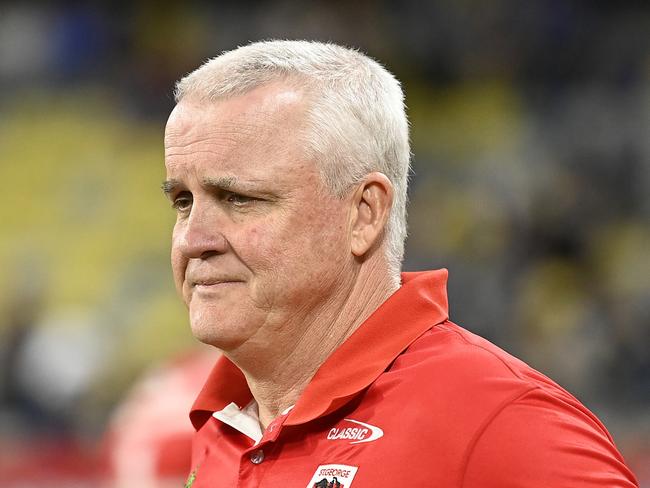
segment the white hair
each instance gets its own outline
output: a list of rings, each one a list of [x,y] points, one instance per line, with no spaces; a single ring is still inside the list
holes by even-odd
[[[180,80],[176,85],[175,96],[177,103],[185,96],[208,100],[216,100],[239,95],[270,82],[282,79],[306,88],[309,95],[307,146],[319,164],[324,185],[337,196],[342,196],[368,173],[377,171],[386,175],[394,187],[394,197],[384,237],[386,257],[391,275],[398,285],[407,229],[406,222],[407,189],[410,158],[409,131],[404,102],[404,96],[398,80],[379,63],[356,50],[329,43],[298,41],[273,40],[253,43],[222,54],[209,60],[200,67]]]

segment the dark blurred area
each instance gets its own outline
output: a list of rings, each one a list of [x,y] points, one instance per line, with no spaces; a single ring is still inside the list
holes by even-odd
[[[169,236],[174,217],[158,187],[164,177],[162,139],[166,118],[173,105],[173,82],[210,57],[251,41],[270,38],[301,38],[336,42],[361,49],[387,66],[404,83],[412,128],[413,173],[405,270],[449,267],[451,320],[494,341],[569,389],[603,420],[644,488],[650,486],[650,4],[646,2],[504,0],[309,2],[146,2],[14,2],[0,4],[0,230],[0,482],[4,486],[167,486],[174,473],[144,483],[135,468],[125,482],[109,482],[111,435],[116,425],[155,430],[143,421],[121,422],[120,408],[156,391],[161,395],[145,405],[165,403],[164,388],[172,388],[177,413],[187,408],[212,359],[187,366],[186,355],[203,358],[210,352],[196,351],[181,303],[175,296],[168,264]],[[157,374],[184,363],[182,378],[159,380]],[[133,450],[147,448],[136,439]]]

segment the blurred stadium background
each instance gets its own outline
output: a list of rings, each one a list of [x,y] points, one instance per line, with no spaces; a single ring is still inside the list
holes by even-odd
[[[406,269],[449,267],[452,319],[513,352],[572,391],[605,422],[644,487],[650,484],[650,4],[645,0],[628,2],[537,0],[448,1],[380,0],[311,2],[302,6],[287,0],[163,4],[158,2],[26,2],[9,0],[0,5],[0,367],[0,486],[103,486],[115,466],[112,437],[140,429],[131,438],[122,486],[140,486],[142,463],[134,461],[155,442],[143,435],[180,421],[187,430],[184,412],[215,353],[198,348],[190,335],[186,315],[173,290],[168,262],[169,236],[174,217],[158,187],[164,177],[162,137],[174,81],[209,57],[255,39],[300,38],[327,40],[355,46],[381,61],[404,82],[411,121],[414,158]],[[173,450],[155,454],[159,477],[150,486],[175,479]],[[125,422],[124,402],[144,407]],[[185,447],[183,433],[174,445],[178,451]]]

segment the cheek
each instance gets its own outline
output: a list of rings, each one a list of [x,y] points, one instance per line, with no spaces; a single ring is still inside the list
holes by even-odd
[[[177,292],[182,295],[182,288],[184,280],[185,272],[187,265],[187,259],[183,257],[182,253],[180,252],[175,244],[175,240],[172,238],[171,255],[171,264],[174,282]]]
[[[303,264],[303,271],[312,275],[316,280],[319,276],[337,274],[343,265],[347,251],[347,243],[345,227],[341,214],[337,213],[336,209],[324,208],[322,212],[315,211],[308,215],[306,221],[302,222],[299,228],[289,240],[293,256],[296,261]]]
[[[315,280],[324,272],[323,268],[329,271],[335,271],[344,260],[346,243],[344,222],[335,210],[327,208],[314,208],[310,211],[295,215],[287,219],[272,219],[241,230],[236,236],[231,235],[230,243],[232,248],[242,261],[256,274],[265,274],[270,273],[278,277],[298,273],[302,276],[311,275]]]
[[[342,255],[347,240],[346,229],[342,213],[336,208],[327,208],[320,212],[315,212],[310,215],[305,233],[305,245],[315,253],[331,258]]]
[[[272,226],[259,225],[259,226],[250,227],[238,233],[236,241],[232,239],[229,241],[232,248],[242,261],[254,271],[252,272],[258,272],[270,268],[277,260],[284,239],[274,234]]]

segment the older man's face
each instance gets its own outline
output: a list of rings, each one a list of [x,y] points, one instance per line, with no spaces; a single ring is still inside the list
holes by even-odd
[[[272,348],[275,340],[291,334],[303,334],[300,325],[319,315],[319,311],[351,284],[351,257],[349,243],[349,200],[336,198],[323,188],[317,168],[306,156],[299,140],[299,131],[303,130],[305,102],[300,92],[276,84],[258,88],[244,95],[215,103],[196,102],[186,98],[173,110],[167,125],[165,139],[167,178],[165,189],[177,213],[172,242],[172,263],[175,285],[189,309],[192,331],[197,338],[227,351],[253,340]]]

